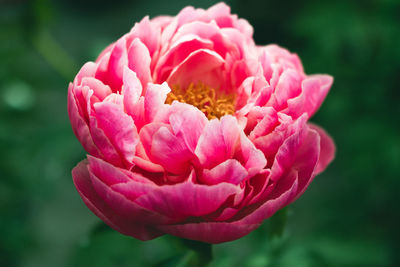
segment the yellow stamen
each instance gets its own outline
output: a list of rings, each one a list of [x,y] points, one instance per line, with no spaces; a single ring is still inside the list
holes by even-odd
[[[228,114],[234,114],[235,110],[234,103],[234,96],[232,95],[221,94],[217,96],[215,89],[208,86],[200,82],[196,84],[191,83],[186,90],[182,90],[179,85],[172,85],[171,87],[172,91],[168,94],[165,104],[171,104],[175,100],[195,106],[207,116],[209,120],[221,117]]]

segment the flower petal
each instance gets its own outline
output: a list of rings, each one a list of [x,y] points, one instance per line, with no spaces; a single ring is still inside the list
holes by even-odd
[[[301,84],[303,79],[302,75],[298,72],[292,69],[288,69],[283,71],[283,72],[280,76],[271,99],[267,104],[268,105],[273,107],[279,111],[287,107],[288,100],[299,95],[301,92]]]
[[[208,121],[204,114],[199,110],[191,105],[185,104],[178,102],[174,102],[171,106],[169,111],[171,114],[169,117],[169,122],[171,126],[172,130],[177,137],[183,139],[188,149],[194,154],[199,138],[203,131]]]
[[[254,145],[242,131],[240,137],[240,143],[238,151],[236,153],[235,158],[239,159],[248,172],[250,177],[260,172],[266,165],[267,161],[263,153],[258,149]]]
[[[158,112],[164,112],[166,104],[164,104],[167,97],[167,95],[171,90],[168,85],[168,84],[164,82],[164,83],[160,85],[156,84],[152,84],[150,83],[147,88],[146,94],[144,99],[145,117],[145,118],[148,123],[153,121]]]
[[[239,137],[240,129],[236,120],[233,116],[228,115],[223,117],[219,120],[215,119],[211,120],[206,126],[202,134],[199,139],[198,144],[196,148],[195,153],[199,159],[200,163],[203,167],[208,169],[212,168],[228,159],[232,158],[234,154]]]
[[[116,105],[112,103],[103,102],[101,103],[96,103],[94,106],[96,114],[97,126],[100,127],[121,156],[128,164],[132,162],[133,157],[135,154],[136,146],[139,141],[139,137],[134,123],[131,117],[124,112],[121,107]]]
[[[137,77],[136,73],[131,70],[127,67],[125,67],[124,72],[124,84],[122,89],[123,101],[123,105],[125,110],[127,114],[131,116],[138,130],[140,130],[145,123],[144,101],[144,97],[140,95],[142,95],[142,86],[140,81]]]
[[[308,113],[310,118],[318,109],[322,103],[328,92],[333,82],[333,78],[328,75],[311,75],[301,83],[302,91],[300,95],[292,99],[288,99],[288,106],[285,112],[295,118],[299,116],[304,113]]]
[[[87,152],[95,156],[99,156],[102,155],[94,143],[90,131],[88,124],[79,112],[77,102],[74,96],[74,85],[71,83],[68,90],[68,112],[74,134],[75,134],[79,141]]]
[[[168,171],[172,173],[177,174],[185,173],[189,168],[190,162],[194,157],[193,153],[190,151],[182,139],[178,138],[173,134],[170,131],[167,127],[160,127],[154,134],[152,139],[151,148],[151,153],[152,157],[155,161],[161,165]]]
[[[308,129],[301,146],[297,153],[297,154],[292,166],[292,169],[296,170],[298,174],[298,190],[296,197],[298,197],[304,192],[315,176],[315,172],[320,154],[320,137],[317,131],[314,130],[307,127]]]
[[[123,37],[117,41],[110,53],[110,57],[108,63],[106,71],[101,78],[102,81],[113,89],[113,91],[120,91],[123,81],[123,74],[124,66],[126,66],[128,62],[126,47],[126,38]]]
[[[81,85],[82,79],[85,77],[94,77],[96,72],[97,66],[97,64],[93,62],[86,62],[79,71],[75,78],[73,83],[76,85]]]
[[[213,44],[210,40],[204,39],[196,35],[192,34],[188,34],[183,36],[171,45],[170,49],[162,56],[157,64],[155,71],[156,78],[154,79],[157,81],[165,81],[168,77],[173,69],[179,64],[185,60],[191,53],[197,50],[204,49],[212,49]]]
[[[128,61],[127,65],[130,69],[134,71],[142,84],[142,88],[146,91],[147,85],[151,80],[150,66],[151,60],[150,54],[148,49],[138,38],[134,39],[129,48],[127,53]]]
[[[155,57],[154,53],[155,54],[160,44],[160,28],[156,27],[156,25],[150,21],[148,16],[145,16],[140,22],[135,24],[128,35],[128,42],[136,38],[139,38],[142,43],[146,46],[149,52],[150,57]]]
[[[187,180],[184,182],[172,185],[165,185],[151,188],[144,184],[134,183],[129,183],[134,191],[139,192],[146,192],[136,199],[135,202],[147,209],[157,212],[176,219],[183,219],[192,216],[202,216],[216,211],[230,196],[234,196],[242,191],[238,186],[226,183],[222,183],[212,186],[197,184],[193,183],[194,177],[194,172],[192,172]]]
[[[158,225],[156,228],[163,232],[180,237],[215,244],[231,241],[237,239],[246,235],[255,229],[261,224],[263,220],[268,218],[274,214],[279,209],[286,205],[289,199],[293,198],[293,196],[297,189],[297,184],[295,181],[291,187],[287,188],[267,201],[257,209],[250,214],[248,214],[239,220],[230,222],[214,222],[194,223],[163,225]]]
[[[114,209],[110,208],[99,196],[93,187],[87,167],[87,162],[85,159],[75,167],[72,172],[73,180],[76,188],[82,199],[91,211],[95,214],[108,225],[114,229],[126,235],[132,236],[141,240],[149,240],[164,234],[147,224],[141,224],[135,221],[127,220],[126,216],[121,216],[115,213]]]
[[[203,223],[192,223],[169,225],[158,225],[157,229],[168,234],[169,234],[187,239],[195,240],[208,243],[215,244],[232,241],[244,236],[248,234],[252,231],[259,227],[261,223],[249,223],[235,222],[231,223],[223,222],[205,222]]]
[[[180,64],[174,69],[167,80],[168,84],[175,85],[179,85],[183,88],[187,88],[190,83],[196,83],[201,82],[213,88],[219,88],[224,82],[221,78],[223,77],[222,68],[224,62],[223,58],[214,51],[205,49],[201,49],[196,51],[191,54]]]
[[[325,169],[331,162],[335,156],[335,145],[332,138],[328,135],[326,131],[320,127],[314,124],[309,123],[310,128],[318,132],[318,133],[320,137],[320,154],[317,167],[316,168],[315,173],[316,175],[320,173],[325,170]]]
[[[282,144],[279,148],[276,154],[275,159],[271,168],[271,180],[275,181],[275,180],[279,179],[282,174],[291,167],[300,148],[304,140],[307,133],[306,120],[306,116],[301,116],[302,120],[298,119],[290,128],[295,128],[294,132],[289,137],[285,138]],[[289,134],[291,131],[289,128]]]
[[[245,178],[248,176],[248,172],[237,160],[233,159],[229,159],[224,162],[211,169],[212,170],[205,169],[202,176],[200,180],[206,184],[211,185],[219,184],[220,183],[225,182],[237,185]]]

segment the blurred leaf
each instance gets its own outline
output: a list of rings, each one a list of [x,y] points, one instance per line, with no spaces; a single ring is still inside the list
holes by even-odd
[[[268,219],[268,231],[270,238],[281,238],[284,232],[286,225],[288,217],[288,207],[286,207],[276,212],[272,217]]]
[[[3,94],[3,100],[9,107],[20,111],[24,111],[29,109],[33,106],[35,101],[34,94],[31,87],[27,84],[21,81],[17,81],[12,83],[8,83],[4,85]]]
[[[53,68],[67,80],[72,80],[74,75],[78,69],[77,66],[70,56],[62,47],[52,36],[47,29],[41,29],[33,38],[33,44],[36,49]]]

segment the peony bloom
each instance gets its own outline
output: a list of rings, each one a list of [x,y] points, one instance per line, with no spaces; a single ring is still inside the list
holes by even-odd
[[[330,89],[333,79],[327,75],[306,75],[298,56],[276,45],[256,46],[252,38],[253,30],[247,21],[230,14],[230,8],[222,3],[205,10],[186,7],[175,17],[162,16],[150,19],[146,17],[129,32],[104,50],[95,62],[86,63],[69,86],[68,97],[68,111],[73,130],[88,154],[87,159],[78,164],[72,171],[74,183],[85,204],[109,226],[122,233],[143,240],[148,240],[166,234],[212,243],[231,241],[249,233],[277,211],[297,199],[306,189],[315,176],[326,168],[333,158],[335,149],[333,142],[323,129],[307,122],[309,118],[316,112]]]

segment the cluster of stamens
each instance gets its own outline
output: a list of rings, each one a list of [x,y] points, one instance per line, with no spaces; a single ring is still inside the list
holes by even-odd
[[[184,90],[178,85],[171,85],[171,91],[168,95],[165,103],[170,104],[176,100],[180,102],[185,103],[192,105],[196,107],[206,115],[209,120],[216,118],[221,118],[222,116],[230,114],[230,115],[234,114],[235,110],[234,100],[234,96],[230,94],[220,94],[217,96],[215,89],[208,86],[200,82],[198,83],[192,83]]]

